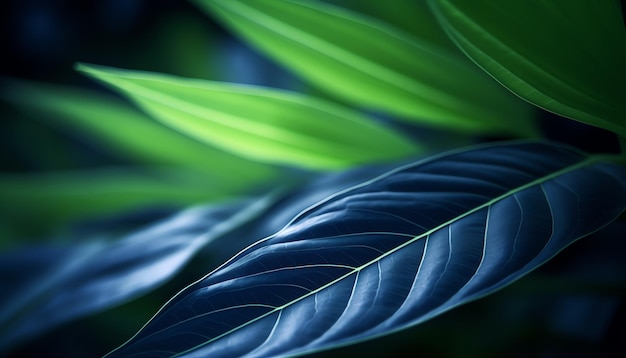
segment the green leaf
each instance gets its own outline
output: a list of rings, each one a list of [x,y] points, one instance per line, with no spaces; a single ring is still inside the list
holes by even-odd
[[[377,20],[328,5],[315,2],[228,0],[194,0],[197,5],[215,15],[239,35],[290,69],[312,82],[360,106],[385,111],[411,121],[455,130],[478,133],[500,132],[522,135],[532,135],[535,130],[528,116],[526,105],[506,92],[494,81],[470,64],[428,42],[413,38]]]
[[[407,0],[394,0],[392,7],[386,2],[378,0],[361,0],[357,1],[345,0],[336,0],[332,2],[341,6],[380,20],[419,39],[419,41],[428,43],[436,47],[445,49],[450,52],[460,52],[454,43],[447,35],[440,25],[429,7],[427,2],[423,1]]]
[[[56,172],[36,175],[28,174],[0,174],[0,213],[14,229],[15,234],[41,235],[50,230],[59,229],[62,225],[67,223],[149,207],[164,207],[168,208],[183,207],[192,204],[228,198],[234,192],[241,192],[241,188],[233,188],[228,181],[211,180],[209,176],[200,172],[182,168],[146,168],[142,170],[123,168],[108,168],[86,171],[78,171]]]
[[[522,98],[542,108],[563,116],[626,135],[626,66],[626,32],[619,8],[613,0],[599,0],[577,1],[565,0],[543,1],[536,0],[504,2],[486,1],[430,0],[433,7],[451,36],[470,58],[506,87]]]
[[[385,161],[417,154],[422,150],[398,134],[369,122],[367,118],[337,105],[294,93],[257,87],[237,85],[181,78],[162,74],[117,69],[98,66],[79,64],[77,69],[121,91],[156,118],[185,134],[229,152],[260,161],[317,169],[336,169],[370,162]]]
[[[36,113],[33,117],[64,129],[84,134],[106,146],[110,150],[125,158],[130,158],[146,164],[171,165],[195,169],[210,173],[214,179],[222,179],[226,185],[244,187],[271,178],[275,173],[270,167],[243,159],[207,146],[172,130],[155,121],[126,103],[111,96],[80,88],[13,80],[3,82],[0,93],[2,97],[16,104],[20,109]]]

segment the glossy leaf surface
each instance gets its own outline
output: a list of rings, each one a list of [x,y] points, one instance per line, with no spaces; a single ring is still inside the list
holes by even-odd
[[[521,135],[533,135],[534,128],[527,113],[525,104],[504,91],[497,83],[483,74],[474,66],[441,48],[432,45],[432,39],[421,41],[377,20],[319,2],[292,1],[220,0],[194,0],[199,7],[208,11],[241,36],[288,68],[321,87],[366,108],[381,110],[415,122],[467,132],[503,132]]]
[[[626,31],[620,9],[613,0],[596,0],[574,1],[567,0],[547,1],[535,0],[506,2],[482,1],[433,0],[432,4],[450,35],[470,58],[501,83],[522,98],[540,107],[566,117],[626,135],[626,107],[624,99],[626,94]]]
[[[595,156],[588,156],[570,148],[548,143],[511,143],[484,147],[450,153],[405,166],[365,183],[339,193],[304,211],[276,234],[258,242],[176,296],[134,337],[110,356],[168,356],[255,357],[297,355],[354,343],[412,326],[457,306],[501,288],[545,262],[569,244],[609,223],[626,208],[626,169]]]
[[[124,93],[156,118],[187,135],[240,156],[266,162],[284,164],[316,169],[336,169],[354,165],[402,158],[419,153],[420,149],[399,134],[374,123],[358,113],[334,104],[295,93],[264,88],[179,78],[161,74],[125,70],[88,65],[79,65],[78,69]]]
[[[256,201],[248,200],[226,205],[222,204],[189,209],[116,241],[99,238],[94,240],[82,238],[81,243],[54,246],[28,247],[18,251],[3,253],[0,262],[0,288],[3,294],[0,300],[0,347],[4,348],[51,329],[67,321],[115,306],[146,293],[168,280],[181,269],[194,254],[210,242],[260,215],[274,201],[270,196]]]

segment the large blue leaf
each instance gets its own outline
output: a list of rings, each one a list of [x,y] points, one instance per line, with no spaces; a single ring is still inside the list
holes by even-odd
[[[399,330],[417,324],[459,305],[497,290],[537,267],[574,241],[602,227],[620,214],[626,206],[626,168],[614,164],[600,156],[589,156],[569,148],[550,143],[512,143],[455,152],[405,166],[365,183],[339,193],[304,211],[277,233],[247,248],[223,265],[170,300],[145,327],[110,356],[209,356],[213,357],[298,355],[353,343]]]

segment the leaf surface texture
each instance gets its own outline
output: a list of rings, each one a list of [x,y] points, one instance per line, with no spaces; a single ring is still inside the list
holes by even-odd
[[[404,158],[420,153],[423,149],[389,128],[376,124],[367,117],[336,104],[299,94],[274,89],[189,79],[147,72],[125,70],[89,65],[79,65],[78,69],[122,92],[156,118],[185,134],[210,145],[246,158],[277,164],[284,164],[313,169],[338,169],[360,164]]]
[[[569,244],[609,223],[623,211],[626,205],[626,169],[560,145],[539,142],[503,144],[449,153],[402,167],[370,181],[339,193],[304,211],[277,233],[247,248],[223,265],[176,296],[136,335],[110,356],[243,356],[256,357],[297,355],[352,343],[386,334],[417,324],[459,305],[499,289],[545,262]]]

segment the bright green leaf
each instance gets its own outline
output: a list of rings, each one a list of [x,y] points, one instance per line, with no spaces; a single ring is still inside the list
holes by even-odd
[[[582,1],[560,0],[547,1],[533,0],[499,2],[487,1],[431,0],[431,3],[454,40],[474,61],[505,86],[522,98],[540,107],[566,117],[626,135],[626,66],[626,32],[619,8],[613,0],[590,0]]]
[[[110,150],[124,157],[129,157],[147,164],[170,165],[192,168],[210,173],[213,178],[222,180],[230,185],[246,186],[269,179],[273,174],[272,169],[264,165],[246,160],[212,148],[169,129],[127,104],[110,96],[78,88],[21,81],[4,81],[2,88],[2,97],[18,105],[21,110],[36,111],[37,115],[32,117],[46,121],[55,126],[85,134],[105,145]]]
[[[161,74],[126,70],[79,64],[77,69],[121,91],[148,112],[168,125],[192,137],[241,156],[262,161],[316,169],[333,169],[371,162],[391,160],[417,154],[421,150],[398,134],[369,122],[367,118],[337,105],[294,93],[251,86],[243,86],[175,77]]]
[[[316,84],[360,106],[385,111],[412,121],[445,128],[477,133],[505,133],[531,136],[535,130],[529,118],[526,105],[506,92],[494,81],[467,62],[427,41],[412,38],[386,24],[371,18],[317,2],[232,0],[194,0],[198,5],[216,16],[245,39],[287,67]]]

